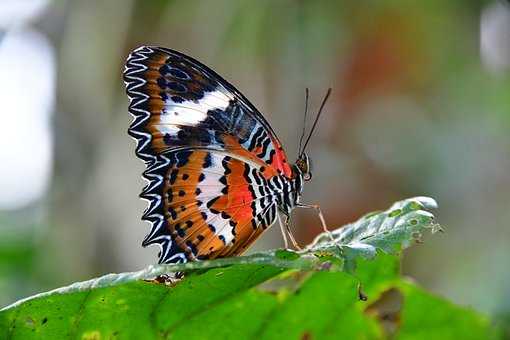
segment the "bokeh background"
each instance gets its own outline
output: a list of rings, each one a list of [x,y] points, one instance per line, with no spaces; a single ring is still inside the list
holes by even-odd
[[[316,109],[328,86],[333,88],[333,94],[308,151],[314,162],[314,180],[306,185],[304,201],[320,204],[330,226],[340,226],[371,210],[384,209],[396,200],[418,195],[433,196],[439,203],[438,218],[447,231],[406,252],[402,271],[432,291],[463,305],[469,305],[500,320],[510,319],[510,84],[510,7],[506,1],[426,1],[313,1],[309,0],[219,1],[121,0],[99,1],[1,0],[0,9],[0,306],[27,295],[109,272],[137,270],[156,261],[157,248],[144,249],[139,245],[149,227],[139,219],[146,204],[137,197],[144,184],[140,177],[145,166],[134,156],[134,141],[125,133],[131,121],[121,75],[128,52],[142,44],[162,45],[192,55],[229,79],[263,112],[279,134],[291,159],[295,157],[304,108],[304,88],[310,87],[312,111]],[[318,219],[311,211],[297,211],[294,219],[299,241],[307,243],[320,231]],[[277,227],[255,244],[254,251],[283,245]]]

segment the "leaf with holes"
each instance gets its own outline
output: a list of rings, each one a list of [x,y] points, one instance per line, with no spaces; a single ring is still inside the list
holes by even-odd
[[[344,260],[344,270],[351,272],[355,269],[356,259],[361,258],[374,258],[378,249],[390,254],[394,254],[403,249],[408,247],[414,242],[420,242],[422,234],[427,228],[433,233],[442,230],[440,226],[434,222],[434,216],[427,210],[437,208],[437,203],[433,199],[426,197],[416,197],[395,203],[386,211],[367,214],[359,220],[334,231],[329,235],[325,233],[318,236],[309,248],[316,253],[321,251],[335,253]]]

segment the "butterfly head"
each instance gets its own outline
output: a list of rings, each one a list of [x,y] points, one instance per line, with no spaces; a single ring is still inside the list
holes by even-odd
[[[304,181],[309,181],[312,179],[311,164],[310,159],[306,153],[302,153],[298,158],[295,164],[299,174],[300,174]]]
[[[305,135],[306,120],[308,109],[308,104],[309,92],[307,87],[305,94],[305,111],[303,125],[303,130],[299,142],[298,154],[299,154],[298,158],[295,164],[295,167],[300,176],[301,179],[305,181],[309,181],[312,179],[311,164],[310,159],[305,152],[307,146],[314,132],[320,117],[325,104],[327,101],[331,93],[331,88],[329,88],[321,104],[311,129],[306,140],[303,145],[303,139]]]

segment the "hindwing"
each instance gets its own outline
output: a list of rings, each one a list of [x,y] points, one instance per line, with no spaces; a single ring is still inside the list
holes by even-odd
[[[240,254],[275,220],[277,211],[277,197],[280,191],[276,188],[270,189],[267,180],[276,175],[270,167],[260,167],[256,164],[236,158],[233,154],[217,151],[185,148],[181,150],[176,150],[160,155],[161,163],[148,169],[153,179],[141,196],[153,202],[143,217],[154,223],[152,230],[143,242],[144,246],[155,243],[163,246],[160,255],[160,263],[182,262],[190,260],[214,258]]]

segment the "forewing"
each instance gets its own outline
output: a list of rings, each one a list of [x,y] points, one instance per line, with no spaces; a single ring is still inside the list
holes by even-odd
[[[252,158],[259,163],[268,165],[284,176],[291,177],[292,172],[280,143],[272,129],[265,119],[243,95],[224,79],[204,65],[190,57],[166,48],[145,46],[137,49],[128,57],[124,77],[131,102],[129,109],[135,118],[128,131],[137,141],[137,156],[150,163],[156,162],[159,154],[182,147],[205,147],[237,153],[247,158]]]

